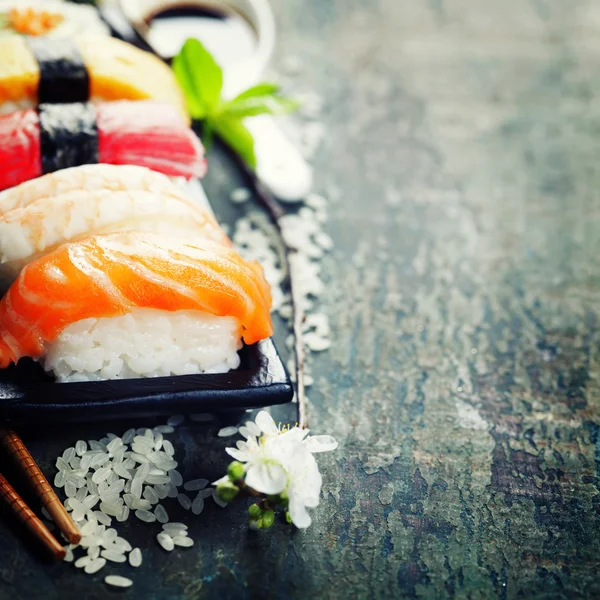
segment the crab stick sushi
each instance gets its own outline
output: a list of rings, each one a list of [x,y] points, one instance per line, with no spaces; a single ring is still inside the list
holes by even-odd
[[[4,368],[26,356],[39,360],[60,382],[224,372],[240,365],[237,352],[243,341],[252,344],[272,335],[270,290],[259,263],[245,261],[231,248],[207,242],[191,244],[175,237],[151,233],[122,232],[95,236],[61,246],[26,266],[0,302],[0,367]]]
[[[206,240],[230,246],[231,243],[210,212],[190,200],[148,191],[138,191],[77,190],[58,195],[46,197],[0,215],[0,281],[5,287],[12,282],[22,268],[37,257],[53,250],[60,244],[96,234],[131,230],[170,234],[194,241]]]
[[[172,105],[188,123],[190,119],[185,106],[185,99],[170,68],[157,57],[123,41],[104,35],[86,33],[69,38],[46,36],[33,37],[9,36],[2,38],[2,60],[0,64],[0,111],[6,113],[44,103],[65,103],[93,101],[136,100],[152,99]]]
[[[202,143],[173,107],[149,101],[139,102],[122,101],[97,105],[86,103],[41,105],[36,109],[28,109],[0,116],[0,190],[17,185],[25,181],[62,169],[93,163],[101,163],[118,165],[129,164],[144,166],[167,175],[189,179],[202,177],[207,169]]]

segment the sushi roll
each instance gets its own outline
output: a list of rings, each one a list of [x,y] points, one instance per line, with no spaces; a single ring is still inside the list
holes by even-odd
[[[80,165],[93,163],[141,165],[174,177],[200,178],[206,173],[206,163],[201,142],[176,109],[169,105],[148,101],[120,101],[95,105],[87,103],[41,105],[36,109],[28,109],[0,116],[0,164],[4,167],[0,173],[0,191],[45,174]]]
[[[94,192],[99,191],[119,192],[124,191],[134,192],[139,191],[152,192],[188,202],[189,198],[181,187],[164,175],[144,167],[129,165],[116,166],[105,164],[95,164],[64,169],[23,183],[15,187],[0,192],[0,215],[16,209],[23,208],[32,203],[51,197],[78,191]],[[0,159],[0,163],[14,168],[14,161],[6,158],[6,163]]]
[[[110,30],[101,19],[96,9],[91,6],[77,5],[57,0],[0,0],[0,41],[4,36],[15,35],[37,36],[42,35],[64,37],[71,36],[85,31],[91,33],[110,35]]]
[[[216,221],[213,215],[190,200],[147,191],[134,191],[76,190],[59,195],[46,197],[0,215],[0,282],[5,289],[12,282],[24,266],[39,256],[51,251],[64,242],[72,241],[95,234],[131,230],[170,234],[192,241],[209,241],[230,247],[231,243]]]
[[[191,244],[174,237],[150,233],[123,232],[93,236],[80,241],[63,245],[26,266],[0,302],[0,367],[4,368],[26,356],[35,358],[60,381],[83,381],[116,378],[147,377],[227,371],[239,365],[237,351],[243,342],[252,344],[272,335],[270,290],[259,263],[244,261],[233,249],[208,242]]]
[[[7,113],[45,103],[65,103],[93,101],[136,100],[152,99],[172,105],[189,124],[189,119],[183,94],[170,68],[157,57],[123,41],[107,36],[95,34],[81,34],[70,38],[54,37],[50,36],[26,37],[13,36],[2,39],[2,60],[0,64],[0,112]]]

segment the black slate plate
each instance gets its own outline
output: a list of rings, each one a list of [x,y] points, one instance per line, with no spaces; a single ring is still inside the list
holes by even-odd
[[[235,414],[247,409],[287,403],[293,399],[294,388],[272,341],[268,339],[240,350],[241,365],[229,373],[120,380],[80,383],[56,383],[34,360],[22,359],[18,365],[0,371],[0,419],[15,422],[41,423],[46,422],[81,422],[116,418],[158,417],[181,413]],[[135,32],[117,9],[103,11],[102,16],[112,29],[113,35],[147,50],[152,50]],[[192,185],[189,191],[200,203],[206,202],[201,189]]]
[[[239,368],[228,373],[74,383],[57,383],[45,373],[40,365],[29,359],[22,359],[19,364],[0,371],[0,418],[10,421],[47,422],[92,421],[97,419],[164,416],[179,413],[225,413],[289,402],[293,396],[292,384],[272,341],[268,339],[240,350],[241,364]]]

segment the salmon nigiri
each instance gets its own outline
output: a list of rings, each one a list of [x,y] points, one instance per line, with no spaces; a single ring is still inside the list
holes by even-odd
[[[115,378],[146,377],[187,373],[222,372],[238,366],[237,352],[243,340],[250,345],[270,336],[273,330],[270,315],[271,298],[268,284],[259,263],[245,261],[233,249],[209,242],[193,245],[174,237],[152,233],[123,232],[96,236],[62,246],[26,266],[0,302],[0,367],[5,367],[25,356],[36,358],[62,382]]]

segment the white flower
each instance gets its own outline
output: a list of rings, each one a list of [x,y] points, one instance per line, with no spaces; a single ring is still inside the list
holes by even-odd
[[[271,416],[265,411],[260,411],[254,423],[248,422],[238,430],[247,440],[238,441],[235,448],[226,448],[227,453],[234,459],[244,463],[246,471],[245,481],[248,486],[261,493],[273,495],[285,492],[289,499],[289,510],[292,521],[298,528],[306,528],[312,523],[306,508],[318,507],[322,478],[313,454],[333,450],[339,445],[330,435],[308,436],[309,430],[296,427],[279,429],[275,424]]]

